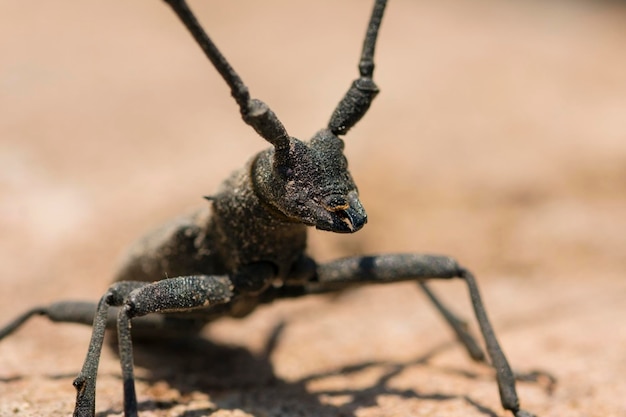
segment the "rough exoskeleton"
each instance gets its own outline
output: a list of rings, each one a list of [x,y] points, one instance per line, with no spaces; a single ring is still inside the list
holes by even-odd
[[[393,254],[358,256],[319,264],[306,254],[307,227],[340,233],[354,233],[367,223],[367,216],[343,152],[344,144],[342,138],[366,113],[379,90],[373,80],[374,51],[386,1],[376,0],[367,29],[359,66],[360,73],[334,111],[327,126],[306,141],[291,137],[278,118],[266,104],[250,96],[248,89],[204,31],[184,0],[165,0],[185,25],[230,88],[244,121],[273,146],[258,154],[226,180],[202,210],[174,220],[140,240],[129,253],[114,282],[98,303],[61,302],[31,309],[0,330],[0,339],[8,335],[33,315],[43,315],[54,321],[92,324],[93,330],[87,355],[80,373],[73,383],[78,391],[74,416],[91,417],[95,416],[95,392],[98,363],[107,327],[117,326],[120,358],[124,387],[124,412],[127,417],[138,415],[134,380],[131,327],[133,321],[133,336],[151,338],[184,336],[197,333],[206,323],[223,316],[244,317],[260,305],[274,300],[336,291],[357,285],[413,280],[417,282],[450,325],[473,359],[490,363],[495,368],[502,406],[518,417],[532,415],[520,408],[513,373],[490,325],[473,275],[448,256],[416,254]],[[426,286],[425,280],[460,278],[466,282],[474,310],[485,342],[488,359],[460,320],[453,315]],[[117,319],[109,320],[109,309],[118,307]]]

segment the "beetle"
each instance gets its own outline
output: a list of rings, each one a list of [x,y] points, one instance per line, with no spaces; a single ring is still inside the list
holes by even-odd
[[[44,315],[53,321],[91,324],[93,328],[88,350],[81,372],[74,381],[77,392],[74,416],[95,416],[95,391],[99,359],[107,327],[116,326],[124,390],[124,413],[126,417],[138,416],[133,367],[132,337],[179,337],[196,334],[208,323],[222,316],[245,317],[258,306],[280,299],[333,292],[364,284],[415,281],[446,319],[472,358],[487,362],[485,354],[463,325],[426,285],[425,280],[459,278],[465,281],[491,364],[495,368],[502,406],[518,417],[528,417],[530,413],[520,408],[514,375],[490,325],[474,275],[450,256],[405,253],[355,256],[319,264],[306,253],[307,227],[338,233],[356,233],[367,223],[367,215],[345,157],[343,136],[366,114],[379,90],[373,79],[375,47],[386,4],[386,0],[376,0],[368,25],[359,64],[359,74],[333,112],[327,125],[306,142],[291,136],[267,104],[251,96],[247,87],[204,30],[184,0],[165,0],[189,31],[228,86],[244,121],[273,146],[253,156],[242,168],[224,181],[215,194],[206,197],[209,203],[196,212],[179,217],[147,235],[132,248],[112,284],[97,304],[63,301],[29,310],[0,330],[1,340],[34,315]],[[117,307],[117,318],[111,323],[108,311]]]

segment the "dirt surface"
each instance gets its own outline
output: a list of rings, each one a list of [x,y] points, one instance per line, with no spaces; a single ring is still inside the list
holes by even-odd
[[[312,231],[309,250],[321,260],[358,253],[427,252],[451,254],[476,272],[497,334],[515,370],[547,370],[559,379],[551,393],[545,381],[518,383],[523,407],[541,416],[626,416],[626,254],[626,9],[617,2],[391,1],[383,26],[374,76],[382,90],[368,115],[346,138],[347,152],[370,222],[356,235],[340,236]],[[62,299],[96,300],[104,291],[123,248],[147,230],[186,209],[202,204],[201,196],[212,193],[223,178],[266,145],[242,122],[225,86],[169,10],[159,1],[53,1],[32,3],[0,2],[0,322],[6,321],[31,306]],[[154,347],[136,352],[140,416],[212,417],[287,416],[503,416],[492,371],[470,361],[414,284],[406,283],[275,304],[242,321],[226,320],[207,328],[204,340],[189,346]],[[293,135],[306,138],[322,126],[353,78],[369,6],[357,0],[340,2],[194,2],[202,21],[255,95],[269,103]],[[0,416],[70,416],[75,395],[71,382],[80,369],[90,335],[89,328],[34,319],[0,344]],[[100,417],[121,415],[121,381],[116,355],[106,348],[101,364],[96,408]],[[472,317],[463,283],[444,282],[433,286],[462,316]]]

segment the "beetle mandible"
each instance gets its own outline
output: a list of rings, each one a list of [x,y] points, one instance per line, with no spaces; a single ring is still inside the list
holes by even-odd
[[[450,257],[420,254],[392,254],[357,256],[319,264],[306,253],[307,226],[338,233],[355,233],[367,223],[367,216],[343,153],[344,143],[341,138],[364,116],[379,91],[373,80],[375,47],[386,4],[386,0],[376,0],[367,29],[359,64],[359,74],[333,112],[328,124],[306,142],[291,136],[267,104],[251,96],[246,86],[203,29],[184,0],[165,0],[186,27],[230,88],[244,121],[273,146],[256,155],[241,169],[232,174],[209,199],[209,204],[193,214],[180,217],[148,235],[136,244],[110,287],[97,304],[63,301],[29,310],[0,330],[1,340],[32,316],[43,315],[54,321],[93,324],[92,336],[82,370],[74,382],[77,392],[75,417],[95,416],[95,390],[98,365],[111,307],[119,309],[116,322],[124,390],[124,415],[130,417],[138,415],[134,380],[131,326],[133,321],[133,337],[162,335],[172,337],[196,334],[207,323],[222,316],[245,317],[258,306],[278,299],[333,292],[364,284],[415,280],[450,325],[472,358],[490,363],[495,368],[502,406],[518,417],[532,415],[520,408],[513,373],[490,324],[473,274]],[[426,285],[425,280],[459,278],[465,280],[489,359],[463,325]]]

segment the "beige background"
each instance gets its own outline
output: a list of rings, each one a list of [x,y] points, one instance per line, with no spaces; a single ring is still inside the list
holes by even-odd
[[[476,272],[498,335],[516,370],[546,369],[560,379],[551,395],[544,384],[519,383],[523,407],[544,416],[626,416],[626,329],[626,53],[626,9],[618,2],[531,2],[391,0],[384,22],[377,54],[376,80],[383,91],[364,120],[346,137],[348,156],[371,222],[352,237],[311,232],[311,252],[323,260],[360,252],[416,251],[452,254]],[[76,2],[58,0],[42,2],[0,2],[0,322],[33,305],[69,298],[96,300],[105,289],[118,256],[141,232],[196,204],[265,143],[243,124],[225,86],[169,10],[158,0]],[[141,416],[504,416],[491,371],[468,360],[447,329],[412,283],[352,291],[333,298],[313,298],[266,307],[245,321],[220,321],[205,332],[210,341],[194,347],[137,352]],[[353,78],[370,5],[355,1],[192,2],[211,34],[256,96],[268,102],[294,136],[305,138],[322,126]],[[0,345],[0,416],[67,416],[75,398],[71,381],[80,368],[90,335],[89,328],[34,319]],[[97,409],[102,417],[121,414],[121,383],[115,355],[106,349],[101,365]],[[462,283],[436,284],[436,289],[465,316],[472,317]],[[270,335],[282,320],[287,323],[268,359],[262,353]]]

